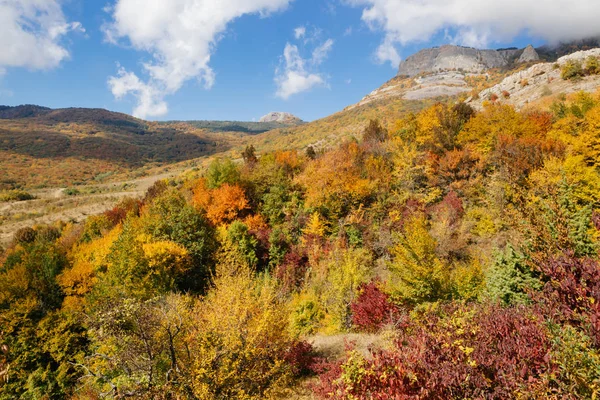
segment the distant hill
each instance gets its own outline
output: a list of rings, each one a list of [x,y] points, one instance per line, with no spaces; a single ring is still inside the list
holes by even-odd
[[[173,121],[161,122],[162,125],[168,126],[174,124],[187,124],[199,129],[205,129],[214,132],[237,132],[249,134],[256,134],[266,132],[275,129],[300,125],[304,123],[304,122],[298,119],[297,121],[281,122],[276,121],[262,122],[232,121]]]
[[[3,170],[0,185],[12,186],[68,185],[89,180],[112,172],[130,170],[149,165],[160,165],[188,160],[213,154],[230,149],[238,143],[240,138],[239,133],[215,132],[185,124],[174,126],[141,120],[128,115],[101,109],[69,108],[53,110],[45,107],[25,105],[16,107],[0,106],[0,154]]]
[[[412,112],[417,112],[434,103],[435,99],[417,100],[406,100],[400,97],[387,97],[360,105],[352,106],[324,118],[299,125],[272,130],[261,134],[242,138],[244,145],[251,144],[259,151],[271,151],[283,149],[296,149],[303,150],[310,146],[317,150],[335,147],[345,140],[353,138],[360,138],[370,119],[378,119],[387,127],[392,127],[394,122]]]
[[[356,103],[337,113],[307,124],[289,113],[277,112],[269,113],[258,122],[230,121],[182,121],[148,122],[125,114],[99,109],[69,108],[54,110],[36,105],[0,106],[0,156],[6,173],[0,178],[21,185],[63,185],[97,178],[117,170],[130,170],[151,165],[163,165],[223,153],[237,158],[244,146],[252,143],[259,152],[280,149],[304,149],[311,146],[318,150],[334,146],[351,137],[360,137],[370,119],[379,119],[385,127],[393,128],[394,122],[411,112],[416,112],[436,102],[470,101],[477,108],[492,94],[519,107],[552,92],[556,94],[595,88],[595,78],[589,77],[579,82],[561,81],[553,65],[545,65],[544,61],[557,60],[559,55],[578,49],[598,46],[598,41],[589,40],[552,47],[516,49],[482,50],[449,46],[425,50],[407,58],[400,67],[400,73]]]
[[[52,111],[52,109],[35,105],[21,105],[13,107],[9,106],[0,106],[0,119],[8,119],[25,118],[36,117]]]

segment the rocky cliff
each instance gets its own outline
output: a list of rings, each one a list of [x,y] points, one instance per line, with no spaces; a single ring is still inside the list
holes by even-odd
[[[536,50],[531,46],[521,49],[481,50],[473,48],[450,45],[444,45],[444,46],[426,49],[420,51],[400,63],[398,75],[411,77],[422,73],[455,70],[474,73],[480,73],[488,69],[495,68],[504,68],[515,64],[540,60]]]

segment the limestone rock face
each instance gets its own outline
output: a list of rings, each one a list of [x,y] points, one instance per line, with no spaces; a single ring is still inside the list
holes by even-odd
[[[517,63],[523,63],[539,61],[541,59],[540,58],[536,50],[530,45],[528,45],[524,50],[523,52],[517,61]]]
[[[482,109],[484,102],[495,96],[499,102],[510,104],[519,110],[547,97],[551,98],[556,95],[574,93],[582,91],[590,93],[595,93],[600,85],[600,75],[591,75],[575,81],[561,79],[561,67],[570,61],[578,61],[582,63],[590,57],[600,58],[600,48],[583,51],[580,51],[561,57],[555,61],[538,63],[526,69],[514,73],[506,77],[498,84],[480,92],[478,97],[467,102],[476,109]],[[508,98],[503,94],[509,94]]]
[[[285,112],[272,112],[264,116],[259,119],[259,122],[276,122],[290,124],[302,122],[302,120],[292,114]]]
[[[492,68],[500,68],[507,67],[513,64],[538,60],[539,56],[533,47],[529,46],[525,49],[481,50],[473,48],[450,45],[446,45],[439,47],[425,49],[409,57],[400,64],[398,76],[414,76],[422,73],[455,70],[473,73],[479,73]]]

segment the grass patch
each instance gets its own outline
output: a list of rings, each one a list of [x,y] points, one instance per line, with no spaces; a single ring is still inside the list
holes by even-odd
[[[9,190],[0,191],[0,202],[21,201],[30,200],[35,199],[35,196],[23,190],[17,189]]]

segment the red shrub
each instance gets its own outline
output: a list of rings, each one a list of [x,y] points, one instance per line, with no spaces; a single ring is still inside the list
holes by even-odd
[[[275,275],[281,283],[283,288],[286,292],[290,292],[301,287],[305,279],[308,265],[308,258],[306,254],[297,249],[292,249],[292,251],[288,252],[284,257],[283,263],[276,268]]]
[[[362,331],[369,332],[375,332],[385,325],[393,321],[398,314],[398,310],[390,301],[389,296],[380,290],[376,282],[371,282],[360,286],[359,291],[359,295],[355,301],[350,305],[352,313],[352,322],[355,327]]]
[[[141,201],[130,198],[123,200],[123,201],[113,208],[104,212],[104,214],[108,219],[112,225],[116,225],[124,221],[126,217],[129,212],[133,212],[134,214],[139,215],[139,210],[141,206]]]
[[[449,220],[451,224],[457,223],[461,218],[464,212],[463,202],[462,200],[455,191],[451,189],[441,202],[435,205],[432,210],[433,214],[444,214]]]
[[[498,306],[480,306],[474,309],[463,307],[456,309],[447,309],[449,315],[444,317],[431,313],[423,315],[421,324],[413,321],[411,326],[401,332],[395,349],[374,353],[372,359],[360,359],[358,366],[356,359],[349,359],[322,372],[320,376],[320,383],[315,389],[315,393],[322,398],[391,399],[514,398],[517,391],[527,393],[529,388],[545,384],[546,374],[554,370],[549,358],[551,344],[542,315],[532,309],[522,307],[505,309]]]
[[[398,230],[402,229],[404,222],[408,220],[416,214],[424,213],[426,211],[426,207],[424,203],[417,199],[413,198],[409,198],[404,205],[401,210],[401,215],[400,224],[394,227],[397,231]]]
[[[496,165],[503,169],[512,179],[516,180],[527,176],[533,170],[541,167],[548,156],[560,157],[564,152],[564,145],[557,141],[549,139],[542,139],[534,137],[530,137],[516,138],[510,135],[499,135],[493,156]]]
[[[552,259],[540,263],[539,268],[548,280],[541,294],[535,294],[534,298],[545,306],[545,311],[554,318],[560,321],[567,321],[576,325],[584,325],[587,320],[590,324],[590,335],[595,341],[596,346],[600,346],[600,264],[597,260],[589,258],[577,258],[570,255]]]
[[[315,370],[315,367],[318,363],[318,359],[311,344],[305,341],[295,341],[290,347],[284,356],[284,360],[291,366],[293,374],[296,376],[304,376],[309,374]]]
[[[430,177],[431,185],[449,186],[460,190],[465,184],[469,180],[483,173],[483,164],[478,156],[466,148],[461,150],[452,150],[448,151],[442,155],[434,166],[435,173]]]
[[[313,366],[313,371],[318,374],[319,382],[315,384],[313,384],[311,388],[316,397],[322,399],[331,399],[344,398],[348,393],[344,388],[339,386],[339,378],[343,372],[342,367],[342,363],[338,361],[333,361],[321,360]]]
[[[539,135],[545,135],[552,129],[554,116],[551,112],[541,111],[531,111],[527,113],[527,119],[535,123],[535,124],[539,129]]]

